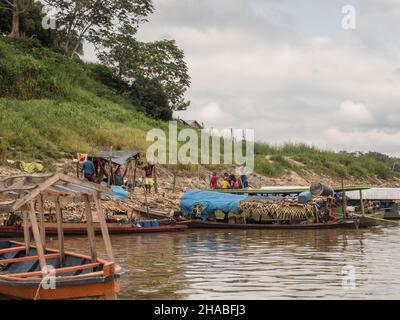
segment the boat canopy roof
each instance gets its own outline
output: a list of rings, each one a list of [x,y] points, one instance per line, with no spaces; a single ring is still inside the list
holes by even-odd
[[[260,189],[223,189],[209,190],[211,191],[225,193],[237,194],[258,195],[263,195],[267,196],[274,195],[297,195],[306,191],[310,191],[310,187],[283,187],[277,186],[275,187],[264,187]],[[367,190],[371,188],[368,186],[348,186],[344,187],[344,192],[354,191]],[[332,188],[336,192],[342,192],[343,188],[340,186],[336,186]]]
[[[369,190],[367,190],[362,192],[363,199],[366,200],[374,200],[391,201],[400,200],[400,188],[373,188]],[[352,192],[347,192],[346,195],[350,200],[360,200],[360,193],[355,191],[350,191]]]

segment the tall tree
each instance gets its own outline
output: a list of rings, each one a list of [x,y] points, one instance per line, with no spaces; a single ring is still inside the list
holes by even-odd
[[[55,16],[59,29],[62,33],[65,53],[72,56],[77,52],[82,41],[86,40],[96,45],[119,28],[126,25],[136,26],[140,23],[144,21],[146,16],[153,12],[153,7],[152,0],[44,0],[45,3],[56,10]],[[78,41],[71,41],[75,38]]]
[[[0,5],[0,9],[7,10],[11,12],[11,27],[10,36],[13,37],[19,37],[20,35],[20,21],[21,17],[24,13],[28,11],[35,1],[33,0],[2,0],[2,5]]]
[[[116,69],[120,76],[127,80],[132,84],[136,81],[144,79],[153,80],[159,83],[168,100],[169,107],[172,111],[177,110],[185,110],[191,103],[185,100],[185,93],[190,85],[190,78],[187,65],[184,59],[184,54],[182,50],[177,47],[175,41],[167,40],[145,43],[137,41],[134,37],[132,32],[125,28],[118,33],[110,35],[102,44],[109,50],[103,50],[98,53],[98,57],[103,63]]]

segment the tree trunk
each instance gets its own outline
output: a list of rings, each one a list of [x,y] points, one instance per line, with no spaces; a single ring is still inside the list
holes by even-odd
[[[12,37],[19,37],[20,35],[20,28],[19,30],[20,24],[20,13],[16,10],[18,9],[13,9],[12,16],[12,23],[10,35]]]

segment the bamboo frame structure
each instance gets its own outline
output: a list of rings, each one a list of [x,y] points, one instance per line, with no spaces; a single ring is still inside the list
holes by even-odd
[[[97,261],[97,254],[95,242],[95,234],[93,224],[93,218],[90,203],[94,202],[101,227],[102,235],[105,245],[108,261],[115,263],[115,259],[107,226],[103,211],[100,203],[101,197],[101,191],[112,195],[112,190],[104,187],[61,174],[47,174],[43,175],[22,175],[7,177],[0,177],[0,201],[8,200],[0,203],[0,212],[22,212],[24,231],[24,239],[25,245],[24,249],[28,255],[31,246],[30,229],[31,229],[33,236],[41,271],[46,267],[46,249],[43,201],[51,201],[55,203],[58,235],[58,245],[60,265],[64,267],[65,255],[63,225],[61,202],[71,201],[72,202],[84,202],[85,204],[87,219],[87,231],[91,256],[93,262]],[[37,218],[36,209],[36,204],[38,209],[39,219]]]

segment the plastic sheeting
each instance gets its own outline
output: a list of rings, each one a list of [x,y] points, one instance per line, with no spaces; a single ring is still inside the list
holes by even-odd
[[[223,193],[199,190],[194,190],[190,189],[182,196],[180,204],[181,211],[184,216],[189,216],[193,214],[193,208],[197,205],[201,205],[203,209],[200,214],[200,216],[203,221],[207,219],[208,215],[216,210],[220,210],[226,213],[231,212],[229,213],[239,214],[239,202],[249,197],[245,195],[238,195]]]

